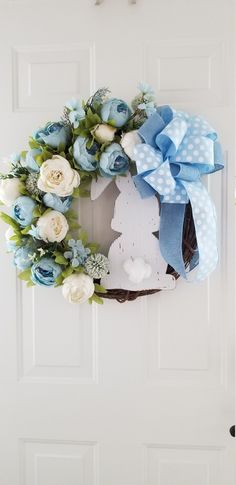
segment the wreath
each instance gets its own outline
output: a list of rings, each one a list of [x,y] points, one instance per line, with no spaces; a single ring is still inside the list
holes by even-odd
[[[121,302],[159,291],[168,287],[163,284],[156,268],[153,275],[157,283],[152,286],[144,285],[154,270],[148,262],[149,254],[146,247],[145,256],[129,253],[129,257],[121,263],[122,270],[129,280],[131,286],[107,288],[102,283],[114,271],[109,255],[102,254],[97,243],[90,242],[86,233],[78,224],[78,216],[72,205],[75,198],[90,197],[92,187],[105,182],[105,186],[112,180],[123,180],[127,176],[142,204],[149,200],[155,200],[160,221],[158,231],[152,230],[152,236],[165,264],[164,274],[173,281],[180,275],[187,279],[191,270],[198,266],[198,270],[194,272],[194,279],[203,280],[215,267],[217,262],[216,221],[214,206],[201,180],[201,176],[223,168],[223,157],[215,130],[202,117],[175,110],[169,106],[157,106],[150,85],[140,83],[138,92],[130,106],[123,100],[109,97],[110,91],[104,88],[97,91],[86,102],[74,100],[67,103],[60,121],[50,122],[33,133],[29,140],[29,149],[11,156],[9,173],[0,174],[0,201],[11,209],[10,216],[3,211],[0,216],[9,226],[6,235],[7,250],[12,253],[19,278],[27,282],[27,286],[40,285],[48,287],[62,286],[62,294],[70,303],[93,302],[102,303],[104,298],[112,298]]]

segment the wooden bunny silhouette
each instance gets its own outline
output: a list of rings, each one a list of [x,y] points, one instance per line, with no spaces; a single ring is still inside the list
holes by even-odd
[[[120,192],[115,202],[114,215],[111,224],[112,229],[122,234],[111,244],[108,255],[110,263],[110,271],[108,275],[102,279],[101,284],[107,288],[120,288],[130,290],[155,289],[159,288],[164,289],[175,287],[175,281],[173,277],[166,274],[167,265],[161,255],[159,247],[159,241],[152,233],[158,231],[160,218],[159,214],[158,199],[154,196],[143,200],[135,186],[130,173],[126,176],[116,176],[116,184]],[[97,198],[103,190],[101,181],[101,188],[97,190],[97,195],[91,198]]]

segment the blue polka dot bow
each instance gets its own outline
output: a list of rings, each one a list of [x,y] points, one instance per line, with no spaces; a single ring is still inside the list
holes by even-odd
[[[134,182],[142,197],[147,197],[156,193],[160,194],[161,208],[161,215],[159,235],[161,252],[167,263],[175,269],[175,271],[186,278],[185,265],[183,259],[182,248],[183,227],[186,203],[191,203],[197,241],[197,249],[190,265],[190,270],[198,264],[197,280],[203,280],[214,270],[218,260],[215,208],[201,180],[202,175],[212,173],[223,168],[224,164],[220,145],[217,139],[217,135],[213,128],[200,116],[191,116],[184,112],[176,111],[168,106],[158,107],[156,112],[147,119],[138,132],[144,142],[134,146],[134,158],[137,168],[137,174],[134,178]]]

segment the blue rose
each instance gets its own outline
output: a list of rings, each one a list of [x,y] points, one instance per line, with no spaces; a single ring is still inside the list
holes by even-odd
[[[35,263],[34,263],[31,269],[31,278],[33,282],[34,283],[38,285],[47,286],[55,286],[56,280],[56,279],[60,274],[62,270],[61,266],[55,262],[52,258],[48,257],[44,257],[39,261]]]
[[[35,159],[37,155],[41,155],[42,151],[39,147],[38,149],[33,149],[28,151],[23,165],[31,171],[35,172],[39,172],[40,170],[40,168]]]
[[[82,103],[78,100],[73,99],[68,102],[67,102],[66,106],[69,110],[69,119],[74,128],[76,128],[78,127],[81,120],[85,118],[85,112],[83,108]]]
[[[102,154],[100,160],[100,171],[102,176],[110,177],[122,174],[124,174],[128,171],[129,167],[129,159],[122,149],[120,145],[116,143],[112,143],[112,144],[108,146]]]
[[[20,226],[25,227],[31,224],[31,223],[33,219],[33,211],[36,205],[36,203],[34,200],[27,196],[21,196],[16,199],[12,208],[12,215],[15,220]]]
[[[87,141],[85,137],[79,136],[76,140],[73,147],[73,153],[76,164],[86,171],[92,171],[96,170],[97,166],[97,162],[95,158],[95,155],[98,149],[98,145],[95,141],[90,149],[86,147]]]
[[[60,146],[66,146],[70,140],[71,134],[69,126],[68,126],[61,122],[49,122],[43,128],[39,128],[36,132],[33,133],[33,137],[38,143],[42,143],[56,149]]]
[[[128,106],[125,102],[119,99],[114,98],[107,101],[102,105],[101,112],[101,117],[104,122],[115,124],[113,125],[117,127],[122,127],[128,120],[131,114],[130,108]]]
[[[53,193],[46,193],[43,197],[43,201],[45,205],[46,206],[62,213],[66,213],[70,208],[72,204],[72,197],[70,196],[64,197],[60,197]]]
[[[22,271],[23,271],[31,267],[32,263],[32,259],[30,259],[30,256],[33,256],[34,251],[30,248],[26,246],[22,246],[17,249],[16,250],[14,254],[14,262],[18,269]]]

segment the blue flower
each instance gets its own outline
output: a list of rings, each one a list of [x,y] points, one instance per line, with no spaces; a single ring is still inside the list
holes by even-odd
[[[51,147],[56,149],[60,146],[66,146],[70,139],[71,135],[70,130],[68,126],[61,122],[49,122],[43,128],[39,128],[36,132],[33,133],[33,138],[39,143],[45,144]]]
[[[152,87],[147,83],[139,83],[138,86],[138,88],[144,95],[148,95],[152,96],[154,95],[154,91]]]
[[[129,159],[122,149],[120,145],[116,143],[113,143],[107,147],[102,154],[100,158],[100,171],[102,176],[111,177],[122,174],[124,174],[128,171],[129,167]]]
[[[152,115],[156,110],[155,105],[153,101],[147,101],[149,102],[144,102],[138,105],[138,107],[140,110],[144,110],[146,114],[148,117]]]
[[[66,213],[70,208],[72,204],[72,200],[73,200],[71,196],[64,197],[60,197],[53,193],[46,193],[43,197],[43,201],[45,205],[46,206],[62,213]]]
[[[10,155],[10,160],[14,165],[20,162],[21,160],[21,155],[18,153],[15,152]]]
[[[39,149],[32,149],[27,152],[26,157],[23,165],[31,171],[35,172],[39,172],[40,170],[40,168],[35,159],[35,158],[37,155],[41,155],[42,152],[41,148],[37,148]]]
[[[79,136],[76,140],[73,147],[73,153],[76,164],[86,171],[92,171],[96,170],[97,166],[97,162],[95,158],[95,155],[98,148],[98,146],[96,142],[93,143],[92,147],[88,149],[86,146],[87,142],[86,138]]]
[[[42,239],[39,234],[39,228],[35,226],[32,223],[31,228],[28,232],[28,234],[32,236],[35,239],[42,240]]]
[[[122,127],[128,120],[130,116],[131,112],[127,104],[123,101],[119,99],[113,98],[109,100],[108,100],[102,105],[101,112],[101,117],[103,121],[112,124],[117,127]]]
[[[43,257],[40,261],[34,263],[31,269],[31,278],[33,282],[34,283],[38,285],[47,286],[55,286],[56,280],[56,278],[61,274],[62,270],[61,266],[55,262],[52,258],[47,257]]]
[[[33,219],[33,211],[36,205],[36,203],[34,200],[27,196],[21,196],[16,199],[12,208],[12,215],[15,220],[20,226],[25,227],[31,224],[31,223]]]
[[[80,101],[73,99],[71,101],[67,102],[66,106],[70,111],[69,115],[69,119],[72,125],[76,128],[78,127],[81,120],[85,118],[85,112]]]
[[[22,271],[28,269],[32,264],[32,259],[29,258],[32,257],[34,253],[33,249],[27,246],[23,246],[16,249],[16,250],[14,254],[14,263],[17,267],[18,269]]]
[[[70,260],[72,267],[77,267],[85,262],[90,253],[91,252],[89,248],[85,248],[81,240],[76,240],[72,239],[68,241],[68,245],[71,250],[65,252],[64,255],[65,258]]]

